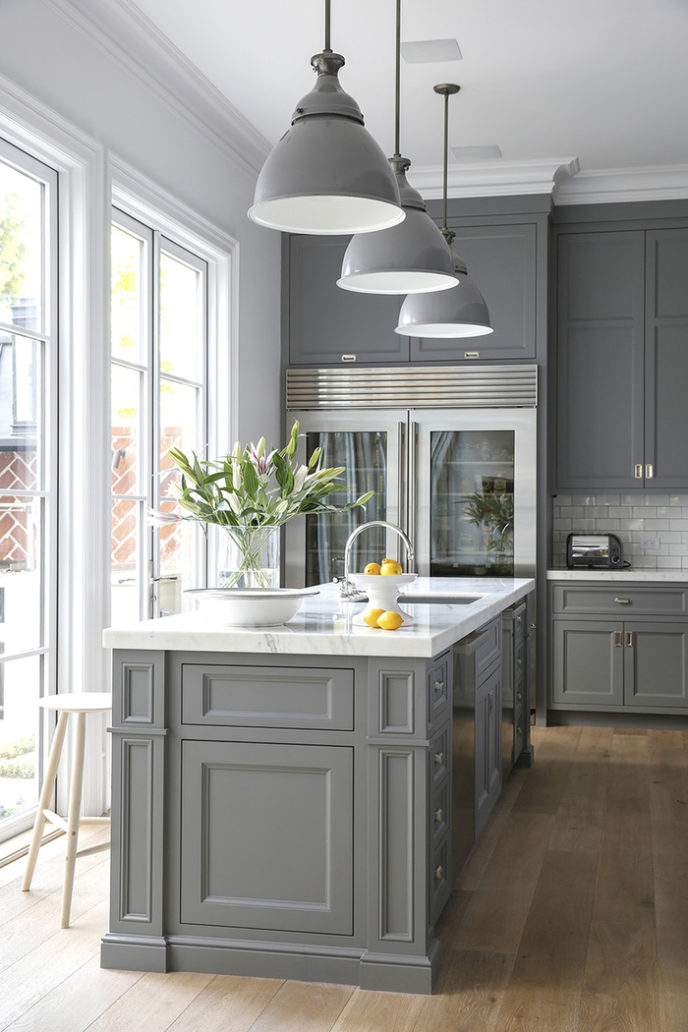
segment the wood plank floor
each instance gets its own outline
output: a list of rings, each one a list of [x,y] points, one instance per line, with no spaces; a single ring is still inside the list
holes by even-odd
[[[33,1032],[133,1032],[394,1032],[688,1032],[688,732],[563,728],[534,729],[535,767],[514,772],[475,853],[461,875],[438,930],[442,943],[442,970],[436,993],[431,997],[361,991],[352,987],[255,978],[178,973],[164,975],[100,970],[99,941],[107,923],[107,853],[96,854],[77,862],[72,929],[58,929],[64,838],[43,847],[31,894],[18,891],[24,860],[0,868],[0,1028]],[[92,843],[107,831],[88,829]]]

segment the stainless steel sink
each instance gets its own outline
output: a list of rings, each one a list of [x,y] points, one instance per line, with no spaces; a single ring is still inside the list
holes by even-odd
[[[468,605],[480,600],[484,596],[480,595],[441,595],[437,594],[425,595],[407,595],[401,594],[399,597],[399,602],[407,605],[414,605],[418,604],[425,605],[439,604],[450,605]]]

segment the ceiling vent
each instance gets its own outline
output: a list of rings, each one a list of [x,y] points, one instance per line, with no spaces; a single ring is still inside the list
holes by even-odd
[[[406,41],[401,43],[401,53],[406,63],[432,63],[458,61],[463,59],[457,39],[438,39],[434,40]]]

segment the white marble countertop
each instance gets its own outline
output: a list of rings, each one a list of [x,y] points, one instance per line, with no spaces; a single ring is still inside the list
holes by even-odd
[[[548,569],[547,574],[547,580],[578,581],[590,581],[603,583],[614,582],[684,583],[688,581],[688,570],[675,569],[659,570],[639,569],[630,567],[619,570],[595,569]]]
[[[404,591],[401,607],[414,618],[414,624],[393,632],[353,625],[353,618],[365,608],[365,604],[339,600],[337,584],[320,585],[320,594],[307,597],[301,610],[287,623],[279,627],[256,629],[233,628],[210,622],[209,614],[201,610],[137,623],[127,627],[106,629],[103,633],[103,646],[110,648],[146,650],[217,651],[221,652],[320,655],[432,657],[487,623],[507,607],[527,595],[535,587],[532,578],[419,578]],[[479,595],[478,600],[469,604],[452,603],[411,604],[412,596]]]

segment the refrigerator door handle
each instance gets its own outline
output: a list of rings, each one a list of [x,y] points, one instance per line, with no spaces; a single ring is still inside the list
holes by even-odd
[[[417,464],[418,422],[411,420],[409,428],[409,435],[408,452],[409,456],[408,467],[408,528],[407,532],[413,546],[415,554],[418,555],[418,544],[416,540],[416,522],[417,512],[416,505],[417,479],[418,475]]]
[[[397,459],[397,524],[405,530],[408,530],[407,497],[408,488],[406,458],[406,423],[401,420],[398,424]],[[403,557],[399,551],[399,541],[396,541],[397,557],[400,561]]]

